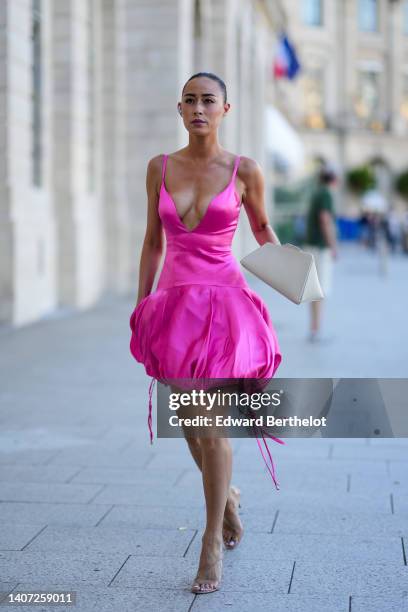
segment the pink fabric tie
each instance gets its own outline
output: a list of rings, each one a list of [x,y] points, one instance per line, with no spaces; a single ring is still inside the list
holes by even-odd
[[[272,436],[261,428],[254,425],[252,426],[256,435],[258,429],[258,435],[256,439],[259,449],[274,483],[277,490],[279,490],[279,484],[276,478],[276,473],[273,459],[266,440],[265,435],[279,444],[285,444],[284,441],[276,437]],[[153,376],[149,386],[149,399],[148,422],[150,437],[150,444],[153,444],[152,412],[152,396],[156,380]],[[259,438],[259,431],[260,431],[270,462],[270,466],[268,465],[268,461],[264,454]]]
[[[148,425],[150,433],[150,444],[153,444],[153,439],[152,418],[152,398],[153,390],[156,379],[152,378],[149,388],[149,404],[148,421]]]
[[[263,428],[261,428],[261,432],[262,438],[271,464],[271,468],[268,464],[267,458],[265,458],[260,441],[257,436],[256,439],[257,443],[268,470],[271,475],[273,481],[277,490],[279,490],[279,484],[276,478],[275,468],[272,456],[271,454],[265,438],[265,435],[276,442],[281,444],[285,444],[284,441],[276,437],[272,436],[268,433],[263,431]],[[254,425],[254,430],[258,429]]]

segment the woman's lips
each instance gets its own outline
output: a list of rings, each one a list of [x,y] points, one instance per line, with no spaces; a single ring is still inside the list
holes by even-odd
[[[202,121],[192,121],[192,124],[197,125],[205,125],[206,122]]]

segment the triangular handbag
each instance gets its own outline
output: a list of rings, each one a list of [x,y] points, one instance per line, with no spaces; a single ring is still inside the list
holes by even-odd
[[[277,245],[267,242],[241,259],[240,263],[248,270],[291,301],[297,304],[325,299],[318,277],[314,256],[291,244]]]

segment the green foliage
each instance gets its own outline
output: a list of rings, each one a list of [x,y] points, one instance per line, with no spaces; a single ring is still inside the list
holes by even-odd
[[[311,194],[315,185],[315,179],[312,175],[303,180],[281,186],[274,186],[274,202],[277,207],[282,208],[288,211],[291,209],[299,211],[306,208],[310,199]]]
[[[373,169],[370,165],[362,165],[354,168],[348,171],[346,176],[347,184],[350,190],[357,194],[362,194],[376,186],[376,180],[375,175]]]
[[[401,197],[408,201],[408,170],[405,170],[396,177],[395,184],[395,188],[397,192],[401,195]]]
[[[275,230],[278,237],[282,244],[289,242],[293,244],[294,238],[294,233],[293,220],[289,219],[284,222],[277,223],[275,226]]]

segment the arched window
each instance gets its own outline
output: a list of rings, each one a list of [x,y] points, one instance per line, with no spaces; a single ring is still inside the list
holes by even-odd
[[[306,25],[313,26],[319,26],[323,25],[323,11],[322,0],[302,0],[302,15],[303,21]]]
[[[403,7],[403,29],[404,35],[408,35],[408,0],[404,0]]]
[[[42,29],[41,0],[32,0],[32,79],[32,147],[31,151],[32,159],[32,181],[34,185],[41,186],[43,169],[42,124],[42,48],[41,41]]]
[[[359,0],[358,9],[358,14],[359,26],[360,30],[365,31],[378,31],[378,4],[377,0]]]
[[[193,39],[193,44],[194,50],[193,55],[194,67],[194,71],[202,70],[203,53],[202,26],[202,17],[201,4],[200,0],[195,0],[194,4]]]

